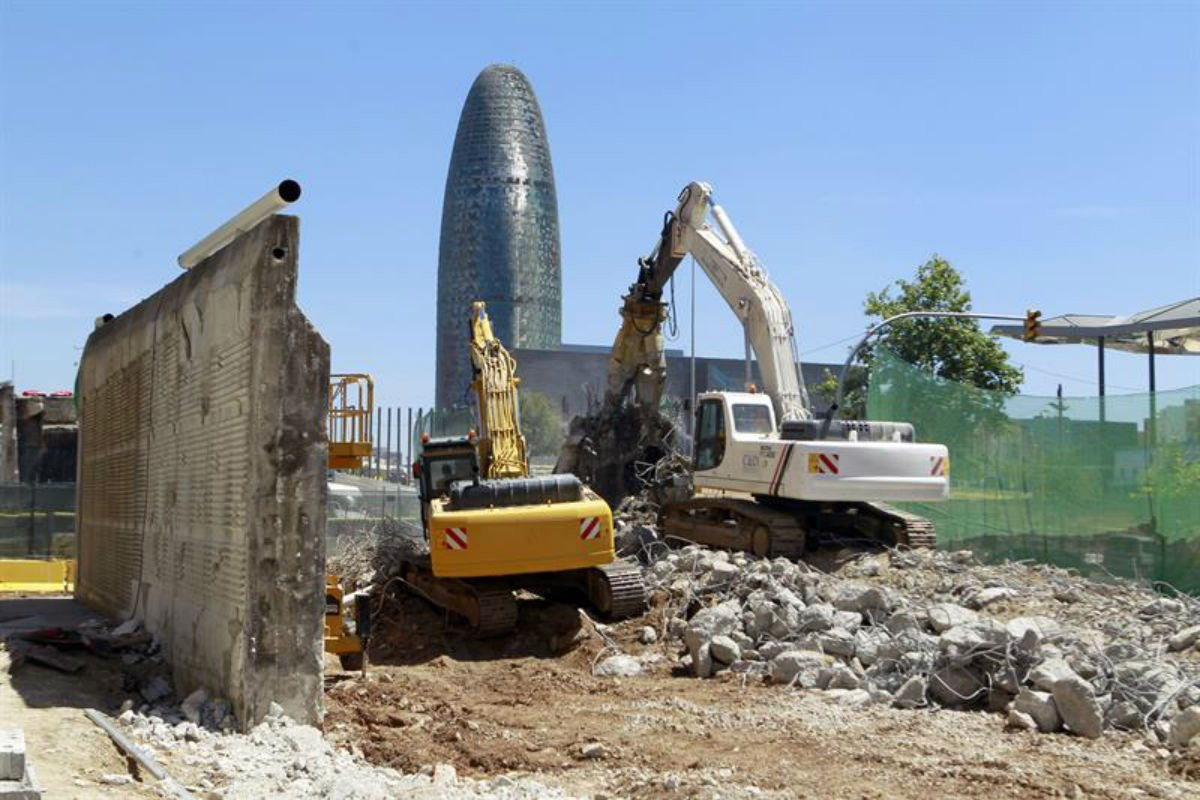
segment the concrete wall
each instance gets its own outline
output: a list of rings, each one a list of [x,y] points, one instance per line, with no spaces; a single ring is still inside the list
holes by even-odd
[[[12,382],[0,382],[0,482],[18,480],[18,467],[17,423],[15,397],[15,390]]]
[[[16,398],[16,405],[19,480],[24,483],[73,483],[75,479],[77,456],[77,422],[74,398],[70,396],[47,397],[42,395]]]
[[[321,714],[327,446],[325,432],[330,349],[295,305],[300,222],[295,217],[274,216],[90,335],[79,370],[80,440],[77,522],[79,557],[78,598],[113,616],[138,616],[164,643],[180,696],[200,687],[230,700],[244,726],[255,724],[274,700],[299,721],[319,722]]]

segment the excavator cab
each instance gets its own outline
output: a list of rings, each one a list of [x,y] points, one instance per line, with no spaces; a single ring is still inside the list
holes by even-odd
[[[420,498],[425,505],[435,499],[449,496],[451,485],[457,481],[475,480],[479,474],[479,462],[476,444],[468,436],[433,439],[424,442],[418,461],[414,468],[414,475],[418,480]]]
[[[701,398],[696,411],[696,431],[694,465],[696,471],[712,470],[721,465],[725,457],[728,433],[726,429],[731,427],[735,438],[743,439],[752,437],[767,438],[775,434],[775,420],[773,407],[768,396],[753,393],[729,394],[721,393]]]

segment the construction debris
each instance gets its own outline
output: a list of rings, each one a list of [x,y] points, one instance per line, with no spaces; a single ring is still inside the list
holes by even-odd
[[[36,785],[34,775],[26,757],[26,745],[23,731],[19,729],[0,729],[0,800],[41,800],[41,791]]]
[[[165,792],[179,800],[192,800],[193,796],[184,788],[178,784],[152,756],[130,741],[114,724],[110,719],[94,709],[85,709],[85,715],[108,735],[119,748],[160,782]],[[100,779],[101,783],[108,785],[124,785],[132,782],[132,776],[119,774],[103,774]]]
[[[646,579],[662,612],[665,631],[687,649],[682,661],[699,677],[727,675],[743,680],[758,679],[797,688],[841,693],[848,702],[883,703],[906,709],[933,706],[1007,712],[1011,727],[1096,738],[1109,728],[1144,731],[1156,742],[1184,750],[1200,733],[1200,631],[1200,601],[1184,595],[1167,597],[1127,582],[1097,583],[1052,566],[1015,564],[983,566],[969,552],[896,551],[855,556],[834,574],[784,559],[768,560],[691,545],[678,550],[642,546]],[[650,527],[637,517],[624,523],[629,531]]]
[[[27,662],[37,663],[65,673],[74,673],[83,669],[85,665],[81,659],[61,653],[53,647],[35,644],[31,642],[11,638],[6,645],[11,657],[9,669],[14,672]]]
[[[491,798],[498,800],[552,799],[569,797],[561,791],[524,778],[499,777],[481,781],[459,778],[452,764],[437,764],[420,774],[405,774],[391,768],[374,767],[364,761],[360,753],[336,750],[317,728],[293,722],[274,703],[264,721],[245,735],[206,724],[215,714],[201,712],[202,725],[189,721],[184,707],[158,707],[149,715],[127,709],[117,720],[127,735],[144,743],[139,749],[152,759],[158,751],[181,754],[176,761],[195,774],[190,791],[229,800],[336,798],[350,800],[367,800],[400,797],[428,800]]]

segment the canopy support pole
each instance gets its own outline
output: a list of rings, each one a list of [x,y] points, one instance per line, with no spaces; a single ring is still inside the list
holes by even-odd
[[[1097,340],[1098,344],[1098,366],[1099,400],[1099,419],[1102,424],[1106,421],[1105,394],[1105,336],[1099,336]]]
[[[1156,428],[1157,418],[1155,359],[1154,333],[1150,330],[1147,334],[1149,365],[1149,383],[1150,417],[1146,432],[1152,449],[1156,443]]]

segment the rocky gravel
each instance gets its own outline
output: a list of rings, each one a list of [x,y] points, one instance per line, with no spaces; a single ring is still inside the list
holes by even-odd
[[[662,609],[657,632],[683,647],[682,664],[698,678],[726,674],[803,690],[824,691],[848,706],[882,704],[902,708],[940,707],[1005,713],[1011,727],[1095,738],[1112,729],[1142,732],[1154,746],[1200,749],[1200,601],[1185,595],[1165,594],[1128,582],[1098,583],[1051,566],[1010,563],[992,566],[979,564],[969,552],[893,551],[845,557],[834,572],[784,559],[768,560],[691,545],[678,549],[667,548],[644,515],[618,524],[622,548],[641,557],[655,604]]]

